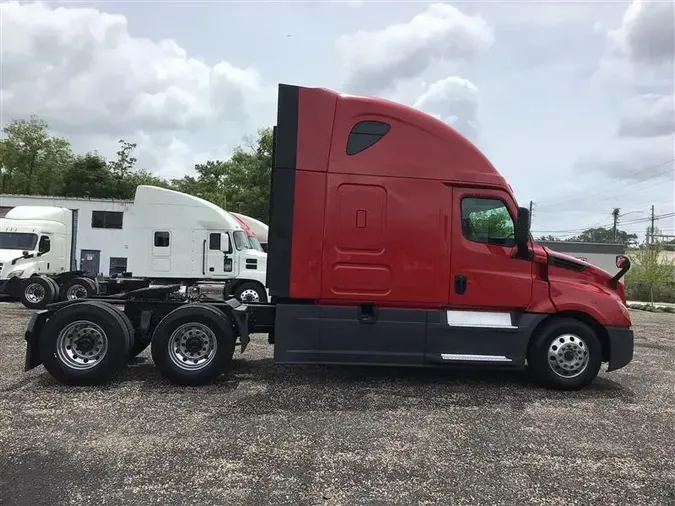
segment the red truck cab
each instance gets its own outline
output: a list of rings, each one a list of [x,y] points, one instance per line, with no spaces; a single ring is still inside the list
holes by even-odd
[[[325,89],[308,88],[280,84],[278,109],[272,177],[267,286],[277,310],[272,335],[277,363],[336,363],[428,366],[488,363],[530,368],[541,383],[560,388],[579,388],[592,381],[605,361],[610,371],[627,365],[633,357],[633,334],[620,278],[628,268],[627,259],[616,260],[623,268],[617,277],[589,264],[536,245],[529,234],[529,210],[519,207],[509,185],[485,156],[466,139],[444,122],[414,109],[385,100],[344,95]]]

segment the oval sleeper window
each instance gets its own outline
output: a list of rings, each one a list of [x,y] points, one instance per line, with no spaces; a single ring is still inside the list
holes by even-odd
[[[348,155],[353,155],[363,151],[376,143],[388,133],[390,129],[390,124],[377,121],[361,121],[354,126],[350,132],[347,143],[346,151]]]

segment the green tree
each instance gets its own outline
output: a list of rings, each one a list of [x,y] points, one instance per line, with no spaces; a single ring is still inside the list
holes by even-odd
[[[82,156],[78,156],[65,173],[65,182],[63,188],[62,195],[66,196],[100,198],[111,198],[114,192],[115,181],[112,173],[106,160],[97,153],[89,153]]]
[[[632,284],[645,289],[649,295],[649,301],[653,306],[654,300],[654,295],[656,290],[666,286],[672,286],[675,281],[675,262],[666,258],[663,254],[664,248],[660,242],[655,242],[653,245],[635,250],[632,255],[634,259],[634,264],[627,274],[627,287]]]
[[[50,136],[47,123],[35,116],[31,116],[28,120],[24,119],[16,119],[9,123],[3,130],[6,137],[0,141],[0,153],[2,157],[0,164],[0,192],[6,193],[41,194],[58,194],[61,188],[64,171],[72,162],[73,157],[69,143],[64,139]]]
[[[608,243],[614,243],[614,230],[601,227],[591,228],[586,230],[579,235],[568,240],[575,242]],[[637,240],[637,234],[631,234],[621,230],[617,230],[616,235],[616,243],[628,245],[636,244]]]
[[[504,238],[514,234],[513,220],[508,212],[504,207],[477,212],[470,215],[471,223],[475,233],[482,234],[489,237]]]
[[[272,163],[273,137],[271,128],[266,128],[258,131],[257,139],[248,141],[247,149],[237,148],[230,159],[225,163],[228,176],[227,201],[229,210],[242,213],[267,223],[269,214],[270,182]]]
[[[269,210],[269,188],[272,160],[272,128],[260,129],[257,138],[248,140],[246,147],[237,147],[230,158],[224,161],[220,160],[210,161],[195,166],[196,176],[187,176],[171,181],[171,186],[176,190],[203,198],[225,209],[241,213],[267,222]]]

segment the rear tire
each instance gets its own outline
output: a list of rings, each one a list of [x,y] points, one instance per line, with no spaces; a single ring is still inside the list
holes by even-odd
[[[226,315],[217,309],[203,304],[189,304],[179,307],[164,317],[155,329],[151,345],[152,358],[161,374],[175,384],[196,386],[211,382],[227,370],[234,352],[235,340],[233,329]]]
[[[56,284],[54,281],[44,276],[39,275],[28,278],[24,281],[22,286],[21,301],[24,306],[30,309],[41,309],[50,304],[55,300],[57,292],[55,288]]]
[[[547,323],[537,331],[531,342],[528,352],[528,362],[531,372],[538,383],[548,388],[563,390],[578,390],[590,384],[596,377],[600,369],[602,361],[602,348],[600,340],[592,328],[580,321],[572,318],[556,318]]]
[[[249,282],[245,282],[239,285],[232,295],[238,300],[243,303],[251,302],[256,303],[267,303],[267,294],[264,288],[257,283]]]
[[[94,281],[88,278],[80,277],[76,277],[63,284],[60,291],[59,298],[63,301],[87,298],[96,295],[96,285]]]
[[[134,337],[135,333],[132,323],[125,313],[117,307],[111,304],[106,303],[103,301],[98,301],[94,300],[88,302],[103,307],[112,308],[119,322],[122,324],[125,331],[124,335],[125,339],[125,346],[128,356],[131,352],[135,343]]]
[[[113,306],[92,301],[86,301],[67,306],[57,311],[45,324],[39,344],[40,357],[47,371],[59,382],[74,385],[96,385],[108,381],[125,366],[128,352],[127,347],[127,329]]]
[[[47,276],[43,276],[53,285],[55,292],[55,296],[53,302],[55,302],[59,300],[60,287],[59,286],[56,280],[51,277]]]

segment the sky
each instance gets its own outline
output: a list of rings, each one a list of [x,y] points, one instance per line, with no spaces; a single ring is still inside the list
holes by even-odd
[[[1,42],[0,51],[0,124],[35,114],[47,121],[54,134],[68,138],[76,152],[98,151],[105,156],[114,156],[119,138],[137,143],[139,166],[167,178],[193,173],[195,163],[224,158],[261,127],[273,125],[276,115],[276,85],[281,82],[396,100],[442,118],[477,145],[510,183],[521,206],[533,201],[533,235],[571,236],[586,228],[611,224],[613,207],[621,208],[620,228],[643,236],[653,204],[661,233],[675,235],[675,217],[658,217],[675,211],[675,10],[673,1],[511,2],[475,1],[468,2],[320,1],[237,2],[213,1],[16,2],[3,0],[0,5]]]

